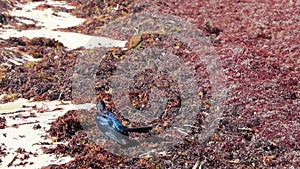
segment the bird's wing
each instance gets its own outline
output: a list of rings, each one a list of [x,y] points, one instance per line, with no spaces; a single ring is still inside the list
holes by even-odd
[[[104,124],[108,125],[112,125],[113,123],[111,119],[104,117],[98,114],[97,113],[95,117],[96,121],[96,122],[98,126],[98,123],[102,125],[106,125]]]
[[[129,134],[125,131],[126,127],[122,125],[122,123],[115,117],[113,113],[109,112],[106,112],[106,117],[110,119],[112,122],[112,124],[113,128],[114,128],[120,132],[125,135],[127,135]]]

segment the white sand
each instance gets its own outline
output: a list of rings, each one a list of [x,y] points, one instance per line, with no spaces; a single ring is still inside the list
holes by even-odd
[[[25,36],[29,38],[40,37],[53,38],[61,42],[67,47],[70,49],[75,49],[79,47],[84,47],[88,49],[91,49],[97,47],[114,47],[112,46],[119,47],[124,47],[126,42],[126,41],[113,40],[113,39],[102,37],[86,35],[77,33],[69,32],[63,32],[47,30],[29,30],[19,31],[11,29],[9,29],[4,33],[0,35],[0,38],[7,39],[10,37],[21,37]]]

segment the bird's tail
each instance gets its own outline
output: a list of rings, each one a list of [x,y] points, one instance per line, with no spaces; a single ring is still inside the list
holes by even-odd
[[[124,130],[127,132],[135,132],[142,133],[146,133],[153,129],[153,127],[151,126],[147,126],[145,127],[141,127],[127,128]]]

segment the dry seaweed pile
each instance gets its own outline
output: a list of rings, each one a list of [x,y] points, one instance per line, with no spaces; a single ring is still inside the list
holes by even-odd
[[[75,63],[78,52],[74,51],[67,51],[61,43],[52,39],[40,38],[29,39],[27,38],[10,38],[7,40],[1,40],[1,47],[6,49],[1,50],[0,57],[3,62],[9,62],[7,59],[21,58],[25,55],[29,55],[36,59],[40,59],[40,61],[31,61],[29,60],[20,65],[12,64],[9,65],[5,64],[1,64],[1,69],[0,94],[4,94],[16,97],[8,97],[3,99],[2,102],[10,101],[19,97],[25,98],[27,99],[34,98],[34,100],[55,100],[59,99],[70,100],[71,96],[71,88],[73,68],[72,67]]]
[[[63,165],[51,165],[43,168],[179,168],[191,168],[195,166],[206,168],[295,168],[300,165],[299,155],[300,147],[299,123],[300,119],[300,85],[299,36],[300,4],[296,2],[274,1],[265,3],[253,1],[236,1],[232,2],[224,1],[186,1],[178,2],[174,0],[147,2],[126,1],[104,3],[99,1],[84,1],[72,2],[78,8],[73,11],[75,15],[89,19],[82,26],[70,28],[66,30],[96,35],[98,28],[117,18],[133,12],[142,11],[159,11],[163,13],[173,14],[190,20],[210,38],[218,53],[228,79],[229,96],[227,102],[227,107],[216,131],[208,140],[200,141],[195,138],[185,138],[183,143],[178,144],[165,155],[146,158],[130,159],[116,156],[108,152],[88,139],[84,133],[75,131],[82,129],[77,123],[75,112],[65,115],[52,124],[51,135],[63,140],[65,136],[70,139],[68,145],[60,145],[54,149],[45,149],[45,153],[53,153],[69,155],[76,159]],[[67,51],[57,42],[45,39],[28,40],[24,39],[10,39],[1,43],[1,47],[16,46],[26,53],[42,59],[40,62],[30,62],[20,66],[1,66],[0,81],[1,93],[14,94],[27,98],[34,97],[38,100],[51,99],[70,99],[72,69],[77,53],[73,51]],[[130,54],[130,50],[123,53],[118,49],[113,49],[97,75],[103,77],[109,77],[114,70],[114,64]],[[156,44],[160,47],[165,48],[170,40],[162,36],[148,34],[143,36],[140,47],[145,47]],[[108,83],[97,84],[98,97],[110,101],[109,88]],[[146,96],[137,100],[137,94],[132,93],[132,100],[136,101],[137,108],[140,104],[148,101]],[[202,73],[203,65],[198,68],[199,81],[208,78]],[[182,56],[185,61],[192,60],[193,54]],[[180,50],[185,50],[186,46],[180,46],[174,53],[181,55]],[[200,89],[208,93],[203,100],[209,98],[209,87]],[[7,51],[3,50],[0,56],[0,60],[4,62],[4,56]],[[148,92],[147,89],[136,93]],[[199,125],[201,125],[201,120],[199,116]]]
[[[71,136],[75,135],[75,133],[79,130],[83,130],[83,128],[81,126],[79,121],[75,118],[76,114],[74,110],[73,111],[69,111],[64,115],[60,117],[54,122],[51,123],[51,127],[48,131],[51,136],[56,138],[56,141],[60,142],[61,141],[67,140],[71,138]]]
[[[287,168],[299,166],[300,137],[299,132],[300,106],[300,88],[299,81],[300,77],[299,46],[297,42],[300,36],[299,25],[295,24],[299,21],[299,2],[272,1],[272,3],[264,2],[258,3],[254,1],[237,1],[233,2],[223,1],[199,2],[189,1],[179,2],[171,0],[163,3],[153,2],[162,12],[176,15],[189,19],[194,23],[210,37],[220,56],[226,74],[229,79],[228,84],[230,90],[227,109],[218,129],[210,142],[198,146],[196,150],[192,147],[186,148],[190,158],[194,158],[192,154],[197,151],[201,161],[205,161],[204,166],[211,168],[240,167],[256,167],[261,168],[266,167]]]

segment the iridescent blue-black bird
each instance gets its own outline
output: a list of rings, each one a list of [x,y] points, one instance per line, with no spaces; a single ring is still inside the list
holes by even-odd
[[[124,145],[135,142],[135,141],[129,139],[129,135],[128,132],[132,132],[145,133],[149,132],[153,127],[149,126],[145,127],[129,128],[125,126],[123,126],[119,120],[115,117],[113,113],[106,110],[105,104],[104,102],[100,100],[97,104],[97,109],[98,111],[95,117],[98,128],[103,132],[105,138],[107,139],[111,139],[122,145]]]

